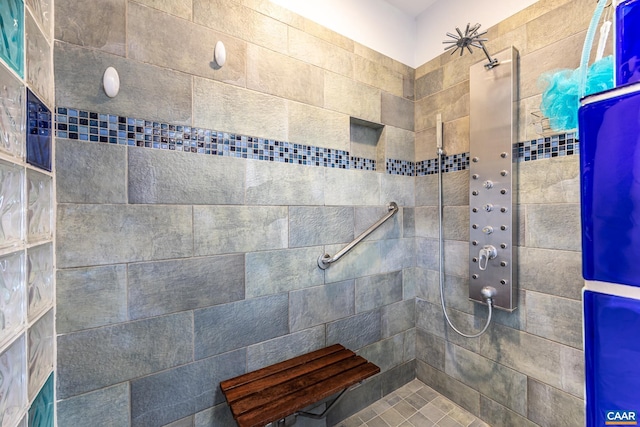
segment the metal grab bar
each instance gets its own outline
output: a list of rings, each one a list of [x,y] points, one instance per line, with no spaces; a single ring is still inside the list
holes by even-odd
[[[365,238],[378,228],[381,225],[395,214],[396,214],[399,208],[395,202],[391,202],[388,206],[389,213],[382,218],[357,237],[350,243],[332,257],[327,253],[320,256],[317,261],[318,267],[324,270],[328,268],[333,263],[337,261],[352,249]]]

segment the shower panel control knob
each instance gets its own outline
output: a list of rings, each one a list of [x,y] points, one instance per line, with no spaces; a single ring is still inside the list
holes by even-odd
[[[494,231],[492,226],[485,226],[484,228],[483,226],[482,232],[488,235],[493,233],[493,231]]]
[[[485,181],[483,185],[486,189],[490,189],[493,188],[494,185],[492,181],[488,180],[486,181]]]
[[[487,212],[491,212],[493,209],[493,205],[491,204],[488,204],[484,205],[484,210]]]
[[[488,261],[497,257],[497,251],[495,247],[491,245],[485,245],[479,252],[479,266],[480,270],[486,270],[488,265]]]

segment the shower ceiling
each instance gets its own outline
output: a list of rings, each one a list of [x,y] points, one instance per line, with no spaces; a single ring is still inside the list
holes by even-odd
[[[430,6],[438,0],[384,0],[398,9],[415,18],[419,15]]]

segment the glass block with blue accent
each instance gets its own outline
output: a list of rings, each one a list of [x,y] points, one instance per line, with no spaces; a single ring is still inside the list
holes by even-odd
[[[30,407],[28,415],[28,427],[54,427],[54,374],[52,373],[47,380]]]
[[[20,77],[24,77],[24,6],[22,0],[2,0],[0,3],[0,56]]]
[[[31,91],[27,88],[27,121],[26,125],[27,133],[27,163],[51,172],[52,131],[52,116],[50,111],[46,105]]]

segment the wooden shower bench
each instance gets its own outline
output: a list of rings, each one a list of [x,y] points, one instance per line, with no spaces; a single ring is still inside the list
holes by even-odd
[[[220,386],[225,396],[234,418],[240,427],[262,427],[274,421],[281,425],[292,425],[298,415],[319,419],[325,417],[327,413],[351,387],[380,372],[379,367],[340,345],[337,344],[312,352],[221,382]],[[301,411],[306,407],[330,397],[336,393],[340,393],[327,407],[321,415]]]

